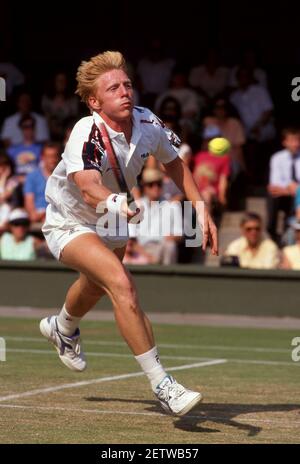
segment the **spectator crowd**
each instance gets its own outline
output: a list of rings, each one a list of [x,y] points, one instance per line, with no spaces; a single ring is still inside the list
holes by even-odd
[[[220,260],[221,265],[261,269],[300,269],[300,128],[295,124],[279,128],[269,85],[270,77],[258,61],[257,53],[251,48],[245,49],[238,63],[231,67],[223,64],[216,49],[209,49],[203,59],[188,68],[166,54],[160,39],[153,39],[143,57],[130,67],[130,74],[133,79],[135,104],[148,107],[181,139],[178,155],[191,169],[197,186],[217,225],[221,225],[224,212],[241,212],[240,235],[229,244]],[[6,78],[7,103],[1,103],[0,130],[0,259],[27,259],[52,258],[41,233],[47,205],[44,194],[47,180],[57,165],[74,124],[86,111],[74,93],[73,85],[67,73],[60,71],[56,73],[42,95],[36,95],[30,88],[23,73],[12,63],[0,63],[0,75]],[[167,175],[162,165],[150,155],[141,174],[135,196],[142,202],[144,211],[151,215],[151,230],[145,228],[145,223],[130,227],[130,236],[124,262],[130,264],[168,264],[198,262],[205,263],[205,256],[200,247],[190,248],[185,246],[184,216],[180,207],[186,198]],[[255,211],[246,211],[246,196],[264,196],[267,206],[267,217],[263,218]],[[228,142],[227,152],[218,154],[210,149],[210,141],[216,138],[225,138]],[[168,234],[160,234],[157,227],[162,218],[171,218],[172,228]],[[153,200],[161,207],[156,210],[149,207]]]

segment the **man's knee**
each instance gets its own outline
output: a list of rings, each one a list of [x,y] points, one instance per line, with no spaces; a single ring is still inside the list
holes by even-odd
[[[137,295],[135,287],[133,282],[131,278],[124,272],[116,276],[113,283],[111,291],[113,297],[121,306],[124,305],[128,306],[134,310],[137,306]]]

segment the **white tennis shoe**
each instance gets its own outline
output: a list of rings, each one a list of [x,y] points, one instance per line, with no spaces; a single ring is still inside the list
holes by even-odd
[[[157,386],[155,392],[154,392],[164,410],[170,413],[175,415],[182,416],[186,414],[199,403],[202,399],[201,393],[192,391],[187,389],[177,382],[171,375],[167,375]]]
[[[83,351],[81,350],[80,339],[80,331],[78,327],[73,336],[69,337],[62,334],[58,329],[57,320],[57,316],[50,316],[50,317],[42,319],[40,323],[40,330],[42,335],[46,337],[48,341],[52,343],[56,349],[62,362],[70,369],[76,371],[83,371],[87,365]]]

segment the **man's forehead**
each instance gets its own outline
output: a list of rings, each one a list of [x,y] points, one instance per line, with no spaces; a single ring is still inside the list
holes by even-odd
[[[106,72],[99,76],[98,81],[99,84],[105,86],[103,87],[109,86],[115,83],[119,83],[126,82],[130,81],[130,79],[126,73],[126,72],[122,70],[115,69]]]

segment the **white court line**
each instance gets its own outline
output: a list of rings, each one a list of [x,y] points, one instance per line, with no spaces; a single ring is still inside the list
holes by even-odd
[[[287,366],[300,367],[300,363],[289,361],[282,361],[260,360],[239,359],[233,358],[227,358],[227,362],[231,362],[249,364],[273,365],[275,366],[280,365]],[[102,357],[131,358],[134,356],[131,354],[124,354],[105,352],[84,352],[89,356]],[[37,354],[51,354],[56,355],[57,353],[53,350],[24,349],[14,349],[6,349],[6,352],[24,353]],[[205,357],[179,356],[161,355],[162,359],[181,360],[210,361],[216,358]]]
[[[121,380],[136,377],[142,376],[145,374],[142,372],[133,372],[135,373],[126,374],[115,376],[104,377],[90,380],[64,384],[52,387],[47,387],[16,394],[9,395],[0,397],[0,402],[25,397],[32,396],[40,394],[50,393],[62,390],[71,388],[75,388],[88,385],[101,383],[109,381],[117,380]],[[215,360],[208,361],[167,368],[165,369],[169,372],[208,366],[227,363],[227,359],[213,359]]]
[[[178,419],[174,416],[157,412],[141,412],[110,410],[105,410],[82,408],[72,408],[58,407],[38,406],[24,405],[2,404],[1,403],[0,408],[35,410],[54,411],[82,413],[95,414],[125,415],[128,416],[156,416],[163,417],[167,419]],[[230,421],[241,422],[268,423],[281,426],[282,427],[291,428],[300,425],[300,421],[290,421],[286,422],[279,420],[248,418],[239,418],[237,413],[234,418],[230,417]],[[189,419],[200,419],[203,421],[225,421],[229,419],[226,415],[212,416],[205,414],[199,415],[188,415],[180,419],[186,421]],[[246,413],[241,413],[242,415]]]
[[[192,349],[211,349],[216,350],[239,351],[245,351],[279,353],[286,353],[291,351],[288,349],[273,348],[257,347],[250,347],[244,346],[240,347],[236,346],[210,345],[203,345],[181,344],[169,344],[159,343],[159,348],[169,348]],[[127,346],[124,342],[109,341],[89,340],[85,340],[83,345],[90,345],[113,346]],[[9,341],[24,342],[47,342],[43,338],[33,337],[22,337],[4,336],[5,339]]]

